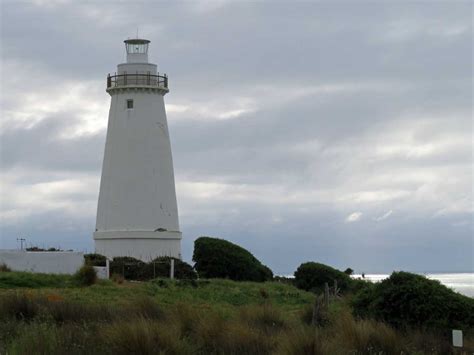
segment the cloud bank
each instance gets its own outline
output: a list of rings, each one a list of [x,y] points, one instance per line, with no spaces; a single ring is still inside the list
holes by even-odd
[[[278,273],[292,273],[301,261],[314,260],[367,272],[385,272],[397,269],[420,271],[473,271],[472,72],[472,3],[429,4],[395,3],[246,3],[223,1],[139,3],[46,1],[20,2],[2,2],[1,53],[1,248],[16,248],[16,237],[26,237],[28,243],[91,251],[109,101],[105,88],[105,76],[124,60],[123,39],[134,36],[138,26],[140,35],[151,40],[150,59],[169,75],[171,91],[165,98],[172,143],[185,260],[191,260],[193,240],[200,235],[220,236],[245,246]]]

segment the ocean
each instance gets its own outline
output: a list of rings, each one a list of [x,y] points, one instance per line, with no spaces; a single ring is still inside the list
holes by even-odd
[[[474,273],[437,273],[429,274],[423,274],[430,279],[437,280],[448,287],[460,293],[470,297],[474,297]],[[365,279],[374,282],[378,282],[390,276],[391,275],[385,274],[365,274]],[[357,278],[362,276],[359,274],[357,274],[352,276]]]

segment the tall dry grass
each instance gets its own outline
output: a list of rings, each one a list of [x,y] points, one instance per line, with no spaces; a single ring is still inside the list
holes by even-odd
[[[298,312],[289,314],[268,302],[258,305],[235,307],[233,312],[223,312],[209,305],[174,304],[165,308],[148,296],[137,297],[134,301],[110,305],[67,301],[57,294],[40,294],[28,292],[11,292],[0,296],[0,353],[15,354],[127,354],[131,353],[142,354],[301,354],[388,354],[448,354],[455,353],[446,334],[435,334],[420,330],[408,333],[402,333],[381,322],[353,318],[349,308],[342,306],[327,313],[327,323],[313,325],[307,321],[309,310],[305,311],[306,316],[302,318]],[[465,339],[468,346],[470,339]]]
[[[132,320],[115,322],[105,326],[101,329],[100,336],[105,342],[107,349],[114,354],[158,354],[162,353],[171,354],[192,354],[192,348],[184,338],[182,338],[182,334],[175,324],[171,324],[154,320],[142,318],[137,318]]]

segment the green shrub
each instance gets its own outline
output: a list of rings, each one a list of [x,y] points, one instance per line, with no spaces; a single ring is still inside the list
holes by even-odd
[[[97,274],[93,267],[94,266],[87,265],[83,265],[74,275],[74,279],[79,285],[84,286],[89,286],[97,282]]]
[[[171,257],[159,257],[148,263],[142,261],[131,257],[115,257],[110,263],[110,270],[111,274],[122,275],[125,279],[145,281],[157,278],[170,278],[170,271]],[[177,258],[173,258],[175,261],[174,277],[178,279],[197,279],[197,275],[191,265]]]
[[[348,290],[351,285],[351,280],[348,275],[338,270],[324,264],[312,262],[307,262],[300,265],[294,274],[295,278],[295,285],[299,288],[308,291],[320,292],[324,290],[325,283],[327,283],[331,288],[336,280],[337,282],[338,288],[342,291]]]
[[[191,265],[177,258],[173,258],[174,260],[174,277],[177,279],[197,279],[197,276],[196,272]],[[171,261],[172,257],[158,257],[151,262],[155,264],[155,272],[156,278],[161,277],[166,278],[170,276]]]
[[[273,274],[271,270],[254,257],[250,252],[243,248],[228,241],[220,239],[207,237],[199,237],[194,244],[194,248],[193,261],[195,261],[195,268],[201,278],[227,278],[238,281],[254,281],[261,282],[273,279]]]
[[[106,265],[106,260],[107,258],[103,255],[95,253],[96,254],[86,254],[84,255],[85,263],[88,265],[94,266],[98,266],[105,267]]]
[[[11,270],[5,263],[1,263],[0,266],[0,272],[11,272]]]
[[[408,326],[444,329],[474,329],[474,299],[457,293],[435,280],[430,280],[423,276],[405,272],[394,272],[390,277],[371,287],[362,288],[355,296],[352,303],[356,315],[364,317],[372,317],[386,322],[398,328],[404,328]]]
[[[350,290],[352,293],[357,293],[367,288],[369,289],[373,288],[375,284],[372,282],[371,281],[358,278],[356,279],[351,279],[351,283]]]
[[[115,274],[122,275],[125,279],[130,280],[147,280],[153,278],[153,269],[149,267],[146,263],[138,259],[131,257],[116,257],[109,263],[110,270],[110,274]]]
[[[346,274],[350,276],[351,275],[355,272],[354,271],[352,268],[346,268],[344,272]]]

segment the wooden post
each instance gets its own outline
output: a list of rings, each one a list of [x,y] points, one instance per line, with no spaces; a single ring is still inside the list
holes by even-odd
[[[154,279],[156,278],[156,263],[157,262],[153,261],[153,265]]]
[[[334,280],[334,296],[336,297],[338,294],[338,285],[337,280]]]
[[[318,323],[319,314],[321,310],[320,308],[321,306],[320,298],[319,295],[316,295],[315,300],[313,307],[313,310],[311,324],[315,327]]]

